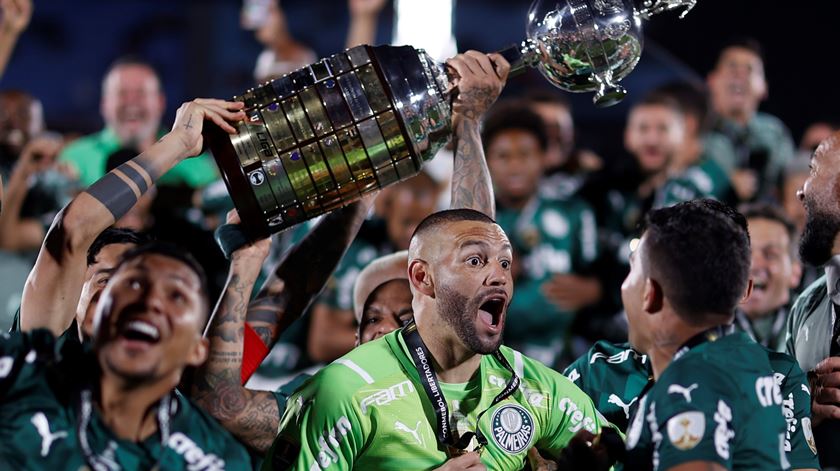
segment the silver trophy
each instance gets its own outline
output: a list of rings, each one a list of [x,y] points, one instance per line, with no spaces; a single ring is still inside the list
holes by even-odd
[[[245,102],[247,119],[236,124],[238,135],[229,135],[214,125],[206,126],[205,135],[248,235],[253,238],[264,237],[358,200],[362,195],[414,176],[451,137],[451,84],[445,66],[432,60],[424,51],[408,46],[362,46],[351,48],[255,88],[234,99]],[[511,76],[535,66],[553,85],[571,92],[595,91],[595,104],[606,107],[621,101],[627,92],[617,83],[634,68],[642,52],[641,20],[661,11],[693,7],[697,0],[645,0],[637,11],[630,0],[536,0],[529,11],[527,38],[521,45],[500,52],[511,62]]]

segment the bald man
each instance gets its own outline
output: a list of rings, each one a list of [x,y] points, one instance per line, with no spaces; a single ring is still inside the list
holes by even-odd
[[[291,397],[280,425],[280,433],[267,458],[269,467],[298,469],[325,468],[335,465],[335,469],[432,469],[453,464],[456,456],[462,469],[518,469],[523,466],[529,449],[535,445],[546,455],[557,458],[575,433],[582,429],[597,435],[605,421],[598,416],[590,399],[560,374],[500,344],[513,287],[510,269],[512,258],[510,243],[501,228],[489,217],[475,210],[459,209],[435,213],[420,223],[411,240],[408,256],[408,279],[413,297],[412,306],[416,323],[383,336],[380,341],[366,343],[319,372]]]
[[[795,357],[802,369],[807,372],[811,387],[812,408],[814,435],[822,467],[840,467],[840,449],[836,446],[840,432],[840,323],[837,318],[840,299],[840,210],[840,133],[836,133],[820,144],[811,159],[811,173],[797,194],[805,208],[806,219],[799,250],[802,261],[811,266],[825,268],[825,275],[815,281],[802,293],[793,306],[787,325],[787,353]]]

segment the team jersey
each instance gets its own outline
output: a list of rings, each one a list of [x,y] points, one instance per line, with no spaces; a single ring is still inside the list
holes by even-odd
[[[729,176],[713,158],[702,158],[700,162],[688,168],[680,175],[670,178],[657,193],[654,207],[669,207],[681,202],[702,198],[710,198],[721,200],[726,197],[730,188]]]
[[[622,432],[626,432],[630,417],[638,404],[638,397],[653,378],[652,370],[647,356],[634,351],[628,343],[616,344],[605,341],[598,341],[583,355],[566,368],[564,374],[591,398],[597,409],[608,421],[618,427]]]
[[[594,214],[589,205],[579,198],[549,199],[536,195],[521,211],[502,207],[497,208],[496,221],[508,236],[520,263],[521,269],[516,279],[516,295],[512,300],[508,310],[510,318],[516,320],[506,325],[505,340],[509,345],[550,366],[554,365],[563,349],[564,342],[575,313],[561,309],[549,301],[543,293],[543,285],[557,274],[580,273],[588,268],[597,256],[597,230]]]
[[[681,349],[656,382],[642,398],[627,432],[627,469],[666,469],[692,461],[715,462],[727,469],[740,470],[771,470],[790,469],[790,464],[785,452],[786,433],[789,428],[782,413],[782,394],[765,349],[754,342],[743,332],[727,335],[715,341],[707,341],[691,348]]]
[[[402,330],[397,330],[378,340],[362,345],[320,371],[290,398],[280,426],[280,433],[266,459],[263,469],[284,469],[288,462],[296,470],[407,470],[434,469],[448,460],[445,449],[436,439],[436,419],[415,367],[402,338]],[[482,357],[478,373],[467,384],[440,384],[451,412],[450,421],[456,437],[475,429],[476,415],[487,409],[477,425],[489,442],[481,451],[481,459],[488,470],[515,470],[524,467],[528,450],[536,446],[544,456],[556,457],[575,433],[582,429],[597,433],[607,423],[596,411],[590,399],[565,377],[516,351],[502,346],[501,351],[522,381],[517,391],[491,408],[491,401],[504,389],[512,374],[491,354]]]
[[[247,469],[251,464],[246,450],[213,419],[178,393],[171,394],[169,437],[164,450],[159,431],[141,442],[136,443],[120,439],[110,431],[95,407],[91,409],[88,423],[84,425],[80,391],[85,385],[88,372],[96,370],[96,359],[77,344],[66,343],[60,349],[53,335],[48,330],[37,330],[30,333],[2,334],[0,341],[0,469],[38,469],[71,470],[90,469],[81,445],[84,441],[106,470],[139,470],[143,469],[194,470]]]

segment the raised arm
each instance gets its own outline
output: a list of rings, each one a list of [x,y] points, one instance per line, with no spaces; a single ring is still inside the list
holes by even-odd
[[[282,261],[275,268],[256,297],[248,307],[247,324],[254,330],[268,351],[289,325],[301,316],[316,296],[320,293],[362,225],[373,203],[373,196],[367,196],[360,201],[328,214],[307,234],[305,238],[290,250]],[[246,365],[254,361],[248,358],[249,350],[246,346]]]
[[[158,178],[182,160],[200,153],[203,141],[201,134],[204,119],[210,119],[229,132],[235,133],[235,129],[226,122],[244,119],[243,104],[210,99],[198,99],[180,106],[172,131],[146,151],[110,172],[77,196],[56,216],[40,250],[35,264],[25,284],[21,306],[21,328],[25,331],[37,328],[49,328],[56,336],[62,333],[71,325],[84,281],[87,250],[98,235],[125,214],[154,183]]]
[[[486,161],[479,131],[482,116],[495,101],[503,89],[510,67],[507,61],[497,53],[488,55],[475,51],[469,51],[447,60],[447,65],[458,74],[453,81],[458,93],[453,108],[454,147],[455,151],[453,168],[450,208],[470,208],[484,213],[491,217],[495,217],[495,204],[490,174]]]
[[[197,372],[193,387],[193,399],[243,443],[261,453],[265,453],[270,446],[278,428],[280,413],[278,403],[270,392],[246,390],[240,383],[240,370],[242,364],[245,320],[248,303],[252,290],[268,252],[270,239],[266,239],[239,249],[232,253],[229,273],[224,292],[210,320],[206,334],[209,341],[209,354],[207,362]],[[228,216],[228,223],[238,223],[238,216]]]
[[[29,179],[35,174],[52,166],[61,148],[61,140],[48,137],[42,137],[34,140],[25,146],[21,153],[9,178],[9,183],[6,194],[6,210],[0,216],[0,249],[13,251],[38,249],[44,239],[44,229],[40,221],[33,219],[20,219],[20,212],[29,189]]]
[[[19,37],[29,24],[32,14],[33,9],[32,0],[0,0],[0,77],[2,77],[12,54]]]
[[[346,48],[350,48],[356,46],[364,44],[372,44],[375,40],[378,17],[379,13],[387,2],[387,0],[349,0],[348,3],[351,19],[346,42]]]

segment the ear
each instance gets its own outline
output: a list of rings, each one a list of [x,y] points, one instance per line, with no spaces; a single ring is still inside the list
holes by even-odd
[[[791,273],[789,287],[792,289],[798,287],[801,281],[802,273],[802,265],[798,260],[794,260],[791,264]]]
[[[412,287],[412,289],[434,299],[434,283],[427,261],[416,259],[409,262],[408,273],[409,281]]]
[[[749,298],[750,297],[754,287],[754,282],[752,278],[749,278],[747,287],[743,296],[739,304],[742,304],[746,302]]]
[[[191,366],[197,367],[203,364],[208,356],[209,342],[206,338],[201,337],[195,344],[188,354],[187,364]]]
[[[660,284],[656,281],[650,278],[646,278],[643,295],[643,310],[649,314],[654,314],[662,310],[664,303],[664,294]]]

